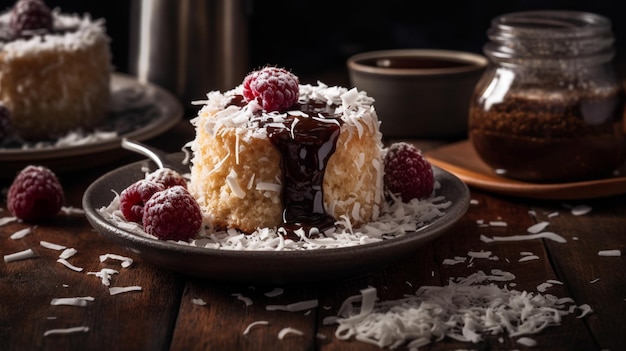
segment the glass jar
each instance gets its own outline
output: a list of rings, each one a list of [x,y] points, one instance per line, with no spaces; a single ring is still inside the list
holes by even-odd
[[[624,164],[626,157],[626,129],[624,121],[624,93],[622,84],[612,64],[614,39],[609,19],[592,13],[569,11],[527,11],[507,14],[494,18],[488,31],[489,41],[483,49],[491,62],[477,85],[470,104],[469,123],[469,139],[479,157],[497,173],[506,177],[535,182],[556,182],[580,180],[606,176]]]

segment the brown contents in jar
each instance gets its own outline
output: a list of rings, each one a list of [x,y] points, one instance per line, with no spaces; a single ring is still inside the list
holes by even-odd
[[[490,166],[508,177],[531,181],[566,181],[587,179],[605,176],[623,164],[626,157],[623,117],[624,100],[621,90],[609,94],[565,97],[542,94],[512,95],[487,109],[479,104],[471,105],[469,122],[470,139],[478,155]]]

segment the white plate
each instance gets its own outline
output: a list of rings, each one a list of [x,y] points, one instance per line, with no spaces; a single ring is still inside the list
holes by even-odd
[[[40,164],[48,166],[57,172],[68,171],[87,168],[120,157],[109,151],[120,149],[121,138],[126,138],[139,141],[143,141],[161,134],[176,125],[183,118],[183,108],[180,102],[171,94],[165,90],[153,84],[140,83],[133,76],[116,73],[111,78],[111,98],[110,117],[97,129],[107,132],[115,131],[116,133],[104,139],[88,138],[94,134],[83,136],[80,142],[74,142],[67,145],[60,145],[59,142],[40,145],[30,143],[20,148],[5,147],[0,149],[0,161],[2,165],[0,176],[13,176],[26,165],[33,164]],[[100,154],[97,158],[93,154]]]
[[[442,185],[435,193],[443,196],[452,204],[444,210],[444,214],[411,233],[378,242],[349,247],[293,251],[238,251],[204,248],[158,240],[120,228],[116,223],[102,216],[98,210],[111,202],[114,190],[119,193],[130,184],[142,178],[145,174],[141,168],[154,165],[146,161],[140,161],[117,169],[101,177],[89,186],[83,197],[83,206],[88,220],[101,235],[140,255],[146,261],[163,268],[205,278],[248,283],[275,284],[341,279],[360,276],[382,268],[445,233],[464,215],[469,206],[470,194],[466,185],[454,175],[434,166],[435,179]],[[183,153],[169,155],[168,159],[172,165],[181,164]],[[177,167],[181,171],[185,170]]]

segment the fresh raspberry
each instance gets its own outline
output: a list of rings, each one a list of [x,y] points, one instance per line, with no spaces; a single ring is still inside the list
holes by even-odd
[[[273,67],[267,67],[252,72],[245,77],[243,85],[243,95],[247,101],[257,100],[265,111],[280,111],[288,109],[297,102],[299,94],[299,78],[285,69]]]
[[[57,214],[60,210],[64,202],[64,194],[63,189],[56,175],[49,169],[43,166],[37,166],[29,165],[19,172],[9,189],[7,197],[7,204],[8,208],[13,215],[21,219],[28,221],[35,221],[51,217]]]
[[[163,240],[188,240],[195,237],[202,225],[202,217],[200,208],[194,197],[182,186],[174,186],[162,191],[155,193],[145,205],[143,219],[143,224],[145,232]]]
[[[120,208],[126,220],[134,222],[141,223],[143,215],[145,203],[157,192],[165,189],[165,185],[144,179],[142,179],[132,184],[121,192],[120,197]]]
[[[388,191],[394,194],[399,194],[404,202],[408,202],[412,199],[416,198],[421,199],[430,196],[434,187],[434,177],[431,165],[418,148],[406,142],[398,142],[391,145],[388,149],[384,159],[384,183]]]
[[[14,36],[18,37],[23,35],[28,36],[26,31],[44,30],[48,32],[52,31],[53,20],[51,12],[43,0],[19,0],[14,6],[11,12],[9,23],[9,26]]]
[[[163,184],[167,188],[177,185],[187,188],[187,182],[185,178],[179,173],[169,168],[161,168],[149,174],[146,179],[158,183]]]

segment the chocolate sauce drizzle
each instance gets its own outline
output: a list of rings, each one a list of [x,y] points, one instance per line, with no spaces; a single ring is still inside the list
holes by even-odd
[[[281,155],[281,166],[283,178],[282,202],[283,206],[282,229],[286,232],[285,236],[295,239],[300,239],[294,232],[302,227],[307,236],[313,236],[315,232],[311,229],[316,228],[321,232],[334,226],[335,218],[326,213],[323,201],[323,186],[324,176],[327,164],[336,149],[336,143],[338,139],[342,122],[339,115],[334,114],[334,107],[318,102],[310,102],[293,107],[309,116],[287,113],[283,126],[267,125],[268,134],[269,138]]]

